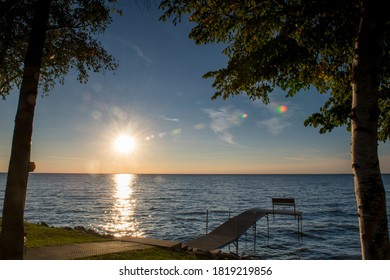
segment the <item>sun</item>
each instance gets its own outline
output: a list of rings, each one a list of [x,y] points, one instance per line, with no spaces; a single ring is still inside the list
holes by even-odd
[[[134,151],[135,147],[135,143],[134,138],[128,135],[119,135],[115,140],[115,148],[117,152],[124,154],[130,153]]]

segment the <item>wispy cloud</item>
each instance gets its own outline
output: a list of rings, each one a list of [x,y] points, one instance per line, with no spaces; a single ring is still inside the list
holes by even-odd
[[[202,130],[206,127],[204,123],[199,123],[197,124],[193,127],[197,130]]]
[[[284,129],[290,125],[284,118],[280,117],[274,117],[263,121],[259,121],[258,124],[260,126],[265,126],[272,135],[277,135],[281,133]]]
[[[207,113],[211,120],[210,127],[214,133],[220,136],[221,139],[228,143],[232,144],[236,144],[235,139],[234,141],[234,136],[230,130],[232,127],[236,127],[241,125],[243,120],[239,117],[243,114],[239,110],[232,111],[228,108],[224,107],[217,110],[209,109],[203,110]]]
[[[153,63],[153,60],[147,56],[145,54],[141,48],[136,44],[133,42],[120,39],[120,42],[127,47],[132,48],[130,49],[134,50],[138,57],[142,58],[144,61],[150,64]]]
[[[181,121],[177,118],[170,118],[163,115],[161,115],[160,118],[166,121],[174,122],[178,122]]]

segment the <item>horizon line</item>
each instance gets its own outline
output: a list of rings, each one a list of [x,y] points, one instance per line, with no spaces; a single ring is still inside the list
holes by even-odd
[[[106,172],[99,173],[77,172],[32,172],[29,174],[56,174],[73,175],[71,174],[78,175],[114,175],[118,174],[141,175],[353,175],[353,173],[298,173],[130,173],[132,172],[127,173],[119,172],[118,173],[112,172],[114,173]],[[0,171],[0,174],[6,174],[9,172]],[[390,173],[381,173],[381,175],[389,175]]]

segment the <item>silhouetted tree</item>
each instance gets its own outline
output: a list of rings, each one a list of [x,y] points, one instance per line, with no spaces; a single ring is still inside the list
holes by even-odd
[[[112,57],[102,46],[95,35],[102,33],[111,21],[110,13],[113,9],[113,0],[61,0],[57,1],[45,0],[22,0],[3,3],[0,7],[8,7],[0,12],[0,92],[4,99],[16,85],[20,90],[19,100],[15,122],[14,132],[4,201],[2,227],[0,242],[0,257],[6,259],[23,259],[24,225],[24,211],[29,171],[33,168],[30,162],[31,146],[34,114],[38,89],[41,88],[43,95],[55,86],[56,82],[64,83],[64,77],[70,71],[75,69],[78,73],[78,79],[82,82],[88,81],[88,70],[99,72],[106,70],[114,70],[117,65]]]
[[[215,43],[225,43],[224,53],[229,59],[225,68],[207,73],[203,77],[215,79],[213,85],[216,89],[213,99],[220,96],[225,99],[232,95],[244,93],[252,99],[260,99],[265,103],[269,103],[268,94],[278,87],[286,91],[288,96],[293,96],[300,90],[314,87],[322,94],[330,94],[329,98],[319,112],[312,115],[305,121],[305,125],[321,126],[320,132],[324,133],[344,124],[351,131],[352,155],[352,166],[356,196],[363,259],[390,259],[385,189],[381,178],[377,148],[378,140],[385,141],[390,138],[390,15],[388,11],[388,4],[378,0],[266,0],[262,1],[250,0],[163,0],[160,7],[164,12],[162,20],[173,18],[173,23],[178,24],[184,15],[189,15],[189,20],[195,24],[190,33],[190,37],[198,44]]]

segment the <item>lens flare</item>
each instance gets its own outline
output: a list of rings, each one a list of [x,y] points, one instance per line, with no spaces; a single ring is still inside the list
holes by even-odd
[[[281,105],[277,107],[277,112],[280,113],[286,113],[288,111],[288,107],[285,105]]]
[[[249,115],[245,113],[244,112],[241,116],[242,119],[246,119],[248,116]]]

